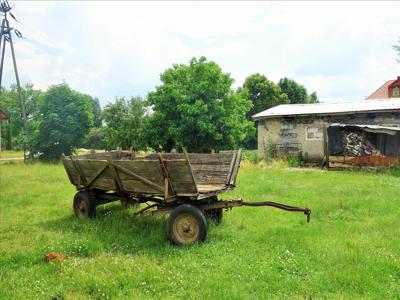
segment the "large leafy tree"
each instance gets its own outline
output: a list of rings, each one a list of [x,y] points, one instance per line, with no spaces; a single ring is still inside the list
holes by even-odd
[[[247,118],[250,119],[254,115],[260,112],[275,106],[281,104],[289,103],[288,96],[282,92],[279,86],[270,80],[265,76],[261,74],[257,73],[251,75],[246,78],[244,83],[243,88],[248,90],[249,98],[253,104],[252,108],[247,114]]]
[[[71,89],[66,83],[57,85],[51,86],[44,95],[42,104],[40,108],[40,118],[35,131],[32,136],[33,142],[33,146],[35,150],[43,153],[42,158],[49,160],[58,159],[62,153],[68,155],[72,154],[75,148],[82,145],[86,136],[93,125],[93,116],[91,98]]]
[[[246,120],[245,116],[251,107],[251,103],[248,99],[247,91],[234,92],[232,88],[233,80],[229,74],[223,73],[221,69],[216,63],[207,61],[205,57],[194,58],[187,64],[175,64],[161,74],[161,85],[148,95],[148,100],[154,112],[146,121],[146,131],[150,145],[157,149],[161,147],[165,152],[175,148],[185,147],[191,152],[207,152],[212,149],[219,150],[236,148],[245,139],[247,132],[252,130],[252,123]]]
[[[106,125],[103,129],[103,138],[107,149],[115,149],[117,148],[128,149],[132,147],[135,150],[140,150],[145,148],[145,144],[143,136],[143,121],[145,113],[145,108],[144,101],[139,97],[134,97],[127,101],[124,98],[116,99],[114,103],[110,103],[104,108],[103,117]]]
[[[243,86],[238,90],[247,90],[249,98],[253,105],[250,111],[246,114],[246,118],[250,121],[252,116],[260,112],[280,104],[284,104],[289,102],[287,95],[283,93],[278,85],[271,81],[265,76],[261,74],[257,73],[251,75],[246,78]],[[244,143],[243,141],[243,146],[249,149],[253,149],[257,147],[257,136],[255,124],[253,122],[253,130],[247,133]]]
[[[299,84],[294,80],[285,77],[285,78],[280,79],[279,83],[278,84],[282,91],[283,92],[287,95],[291,104],[306,103],[315,103],[319,102],[316,94],[314,91],[312,94],[308,95],[307,90],[304,86]]]

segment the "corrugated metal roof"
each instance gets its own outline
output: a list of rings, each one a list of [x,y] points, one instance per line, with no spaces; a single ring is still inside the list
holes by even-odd
[[[400,127],[390,126],[375,125],[361,124],[350,124],[338,123],[334,123],[329,125],[329,127],[357,127],[369,132],[382,133],[388,134],[390,135],[394,135],[398,132],[400,132]]]
[[[390,111],[394,110],[400,112],[400,99],[396,100],[381,99],[377,100],[367,100],[351,102],[335,103],[298,104],[287,104],[279,105],[267,110],[261,112],[251,117],[256,120],[266,118],[271,118],[285,116],[294,116],[317,115],[344,114],[349,114],[359,112],[367,112]]]

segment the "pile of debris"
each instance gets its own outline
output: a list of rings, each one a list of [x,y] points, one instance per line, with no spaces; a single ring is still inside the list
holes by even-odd
[[[343,132],[343,139],[344,155],[349,156],[368,156],[381,155],[380,151],[376,147],[370,140],[367,133],[363,131],[349,131],[347,130]]]

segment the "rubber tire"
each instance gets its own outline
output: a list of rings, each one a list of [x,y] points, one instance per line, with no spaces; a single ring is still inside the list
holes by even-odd
[[[217,225],[220,225],[222,221],[223,215],[223,209],[221,208],[218,208],[214,209],[209,209],[204,211],[204,213],[205,217],[213,223]]]
[[[73,202],[73,207],[75,214],[76,218],[94,218],[96,215],[96,204],[89,191],[80,191],[75,194]],[[82,210],[79,209],[79,205],[80,203],[84,203],[85,210],[83,214],[82,215]]]
[[[199,225],[199,233],[197,239],[193,243],[205,241],[207,234],[207,222],[205,217],[202,211],[196,207],[188,204],[184,204],[179,206],[171,212],[167,224],[167,236],[169,241],[173,244],[178,246],[183,245],[175,237],[173,233],[173,225],[176,218],[181,214],[189,214],[193,216],[197,221]]]

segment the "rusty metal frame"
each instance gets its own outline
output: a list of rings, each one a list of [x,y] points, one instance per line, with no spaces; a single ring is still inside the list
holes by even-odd
[[[306,215],[307,219],[307,223],[310,222],[311,209],[307,208],[298,207],[270,201],[256,202],[246,202],[241,199],[236,199],[232,200],[218,200],[214,202],[210,203],[199,204],[195,203],[191,203],[192,205],[197,207],[202,210],[215,209],[223,208],[224,209],[231,209],[235,207],[248,206],[268,206],[276,208],[287,211],[296,212],[302,212]],[[146,216],[152,216],[165,214],[170,212],[178,206],[164,207],[158,208],[158,204],[154,204],[152,207],[157,207],[157,209],[153,210],[148,210],[151,208],[147,207],[137,213]]]

